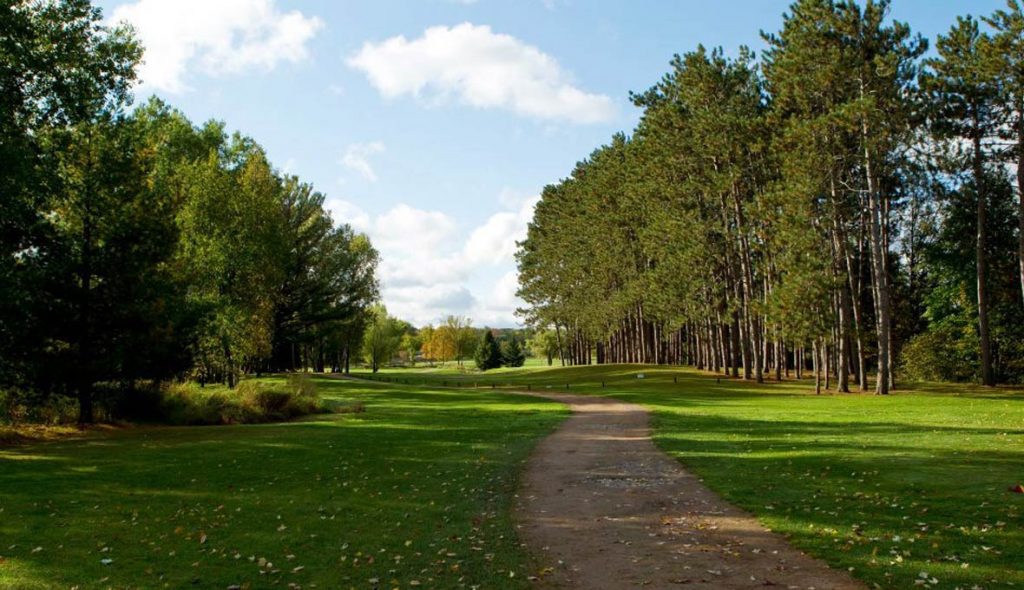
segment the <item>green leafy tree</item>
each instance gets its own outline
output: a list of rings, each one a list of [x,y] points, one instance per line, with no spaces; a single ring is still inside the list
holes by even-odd
[[[200,325],[196,354],[200,377],[220,378],[233,387],[246,362],[268,356],[271,351],[274,310],[283,276],[284,230],[280,214],[281,188],[262,151],[249,140],[237,136],[224,144],[221,153],[214,152],[192,166],[184,203],[178,215],[182,238],[178,257],[183,279],[191,285],[190,296],[195,304],[208,311]]]
[[[66,198],[59,172],[57,147],[64,143],[51,137],[53,133],[64,133],[111,117],[130,101],[130,90],[135,79],[134,68],[141,56],[141,49],[128,28],[103,26],[102,13],[87,0],[66,0],[62,2],[6,2],[0,5],[0,174],[0,366],[0,386],[35,387],[50,379],[41,360],[46,352],[46,328],[40,323],[48,321],[51,306],[38,282],[50,274],[49,259],[55,231],[50,213],[58,205],[53,200]]]
[[[383,305],[377,304],[370,308],[368,323],[363,338],[363,358],[374,374],[384,365],[390,363],[400,348],[403,329],[399,321],[389,316],[386,309]]]
[[[419,335],[410,331],[403,334],[401,342],[401,349],[405,354],[408,362],[410,366],[415,366],[417,356],[420,352],[422,345],[422,341]]]
[[[528,346],[536,357],[545,358],[548,366],[552,366],[554,358],[559,354],[559,342],[556,334],[553,330],[547,329],[536,332],[532,338],[528,341]]]
[[[61,372],[59,379],[79,400],[79,422],[93,422],[93,389],[96,382],[168,377],[167,367],[149,355],[163,353],[173,341],[161,329],[170,321],[174,298],[180,294],[172,283],[168,268],[177,234],[169,199],[149,191],[146,180],[147,161],[136,127],[124,119],[112,118],[76,126],[51,137],[60,156],[57,171],[61,182],[52,213],[52,241],[41,258],[44,279],[39,294],[47,299],[54,320],[44,331]]]
[[[469,318],[455,315],[448,315],[440,329],[440,336],[446,340],[446,344],[442,348],[450,350],[461,368],[464,359],[474,358],[477,341],[476,333]],[[441,356],[442,362],[449,356]]]

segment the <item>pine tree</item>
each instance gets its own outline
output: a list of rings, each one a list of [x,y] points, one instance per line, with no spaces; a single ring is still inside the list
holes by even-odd
[[[994,29],[987,62],[998,81],[999,94],[997,103],[1004,124],[1001,130],[1001,138],[1007,143],[1003,152],[1004,160],[1012,163],[1016,169],[1016,190],[1018,201],[1018,266],[1021,294],[1024,298],[1024,10],[1019,0],[1006,0],[1007,8],[996,12],[984,20]]]
[[[500,367],[502,363],[502,359],[501,352],[492,332],[490,329],[485,328],[484,333],[478,346],[475,352],[474,359],[477,366],[481,371],[485,371]]]
[[[953,174],[959,173],[961,165],[969,171],[971,191],[976,208],[975,253],[977,319],[983,385],[994,385],[990,322],[989,318],[988,237],[989,231],[987,219],[991,192],[986,182],[988,168],[992,160],[990,143],[1000,125],[995,106],[998,94],[997,83],[986,64],[991,39],[980,31],[977,21],[969,17],[961,17],[947,34],[938,38],[938,57],[927,61],[928,68],[922,76],[922,85],[929,94],[930,104],[936,112],[932,118],[932,127],[938,139],[952,141]],[[965,156],[961,156],[960,141],[970,146]]]
[[[525,363],[526,355],[518,339],[513,335],[504,340],[501,345],[501,365],[508,367],[522,367]]]

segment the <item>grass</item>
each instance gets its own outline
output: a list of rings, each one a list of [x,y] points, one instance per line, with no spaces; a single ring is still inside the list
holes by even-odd
[[[685,370],[615,365],[550,369],[503,369],[483,374],[458,374],[446,369],[386,371],[376,378],[448,385],[548,389],[605,395],[646,405],[652,410],[655,442],[730,501],[755,514],[766,526],[789,537],[793,544],[880,588],[1007,588],[1024,586],[1024,496],[1007,490],[1024,479],[1024,391],[959,385],[920,384],[886,397],[862,394],[814,396],[809,383],[788,382],[758,386]]]
[[[494,392],[394,386],[317,378],[318,390],[331,403],[347,406],[362,402],[365,413],[327,414],[287,423],[231,426],[139,428],[88,434],[81,438],[0,449],[0,588],[25,590],[61,587],[94,588],[267,588],[526,588],[531,566],[514,533],[508,512],[519,466],[539,438],[550,432],[566,413],[556,404]]]

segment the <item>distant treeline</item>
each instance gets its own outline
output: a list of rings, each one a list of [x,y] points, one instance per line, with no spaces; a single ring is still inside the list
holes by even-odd
[[[324,208],[324,196],[293,176],[277,171],[254,139],[226,133],[223,123],[195,124],[157,99],[126,112],[141,50],[129,30],[103,27],[101,13],[86,0],[57,2],[15,2],[0,6],[0,161],[0,226],[0,400],[38,406],[57,395],[77,398],[80,422],[93,421],[95,401],[109,407],[138,386],[175,378],[234,383],[242,373],[310,367],[344,368],[361,345],[368,307],[377,297],[377,255],[366,236],[332,220]]]
[[[977,380],[987,384],[1024,381],[1024,106],[1024,14],[1018,1],[980,19],[961,17],[927,54],[928,43],[904,24],[888,19],[888,1],[798,0],[783,17],[781,32],[762,35],[768,47],[759,57],[743,47],[733,57],[701,47],[672,60],[670,71],[651,89],[631,95],[644,114],[631,137],[618,135],[577,165],[568,178],[545,188],[517,257],[527,320],[557,330],[560,353],[569,363],[612,362],[686,364],[756,380],[811,369],[841,390],[869,388],[869,374],[876,374],[876,391],[888,393],[898,375],[916,379]]]

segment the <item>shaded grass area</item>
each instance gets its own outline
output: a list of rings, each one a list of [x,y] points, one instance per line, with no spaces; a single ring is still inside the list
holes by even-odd
[[[652,409],[655,442],[727,499],[755,514],[768,527],[789,536],[793,544],[881,588],[1006,588],[1024,585],[1024,495],[1010,493],[1007,488],[1024,480],[1024,391],[943,384],[917,384],[888,397],[861,394],[814,396],[809,384],[794,381],[756,385],[681,369],[614,365],[540,370],[502,370],[482,374],[457,375],[440,371],[391,371],[380,377],[422,382],[446,381],[452,384],[559,390],[604,395],[643,404]]]
[[[366,413],[321,415],[289,423],[234,426],[143,428],[89,435],[83,438],[0,450],[0,588],[25,589],[64,587],[95,588],[267,587],[350,588],[432,587],[437,588],[522,588],[531,572],[510,521],[509,510],[518,468],[536,442],[555,427],[566,414],[558,404],[500,393],[437,390],[317,378],[318,389],[329,402],[342,406],[363,403]]]

